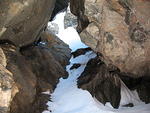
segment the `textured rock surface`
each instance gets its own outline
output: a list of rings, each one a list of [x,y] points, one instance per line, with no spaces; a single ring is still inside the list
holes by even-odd
[[[44,49],[46,48],[36,47],[31,47],[27,49],[22,52],[23,54],[26,58],[26,60],[30,62],[32,66],[31,68],[36,75],[38,78],[39,76],[39,84],[42,82],[40,82],[43,78],[45,82],[49,83],[54,87],[58,81],[59,78],[66,75],[65,71],[60,64],[54,57],[51,53],[52,52],[47,49],[48,48]],[[43,87],[45,87],[44,85]]]
[[[9,42],[13,43],[15,45],[20,47],[25,46],[32,43],[37,39],[38,39],[38,36],[42,30],[43,30],[50,18],[52,12],[55,5],[55,0],[20,0],[3,0],[1,1],[0,2],[0,40],[6,42],[6,41]]]
[[[56,85],[60,77],[66,77],[67,75],[66,70],[65,72],[64,66],[68,64],[71,52],[68,46],[56,37],[52,35],[44,33],[41,35],[41,33],[47,24],[50,18],[52,12],[54,8],[59,9],[55,4],[55,0],[20,0],[22,1],[16,0],[4,0],[0,2],[0,113],[40,113],[46,109],[46,102],[48,101],[49,95],[40,94],[43,92],[48,91],[52,92]],[[44,45],[40,40],[40,36],[42,41],[46,41]],[[63,0],[61,3],[65,3]]]
[[[56,0],[55,7],[52,14],[51,19],[52,20],[58,12],[63,11],[61,10],[67,9],[69,1],[70,0]]]
[[[64,67],[69,63],[69,59],[71,58],[71,50],[68,45],[61,40],[56,36],[47,32],[45,32],[41,34],[41,41],[45,43],[45,45],[42,45],[39,43],[41,46],[41,47],[48,48],[48,49],[59,63]]]
[[[25,111],[29,112],[30,110],[31,105],[35,98],[36,92],[36,81],[37,81],[36,77],[31,70],[29,64],[25,59],[14,46],[7,45],[3,45],[2,48],[4,52],[7,59],[7,68],[12,74],[14,81],[18,88],[18,92],[13,99],[11,103],[11,112],[14,113],[19,113],[17,112],[22,111],[22,113],[26,112]],[[26,98],[23,98],[24,97]]]
[[[70,8],[69,10],[68,8],[64,18],[64,28],[66,29],[68,27],[72,27],[76,28],[78,24],[77,21],[77,17],[70,12]]]
[[[0,64],[1,62],[0,67],[0,113],[7,113],[10,109],[10,105],[11,101],[15,95],[18,91],[18,90],[15,83],[13,79],[12,73],[6,69],[7,61],[6,62],[6,57],[2,49],[0,47]]]
[[[120,92],[121,84],[119,76],[117,74],[111,73],[107,66],[97,57],[95,58],[90,60],[87,65],[84,71],[78,79],[78,85],[80,88],[88,90],[92,95],[94,97],[104,104],[106,104],[106,102],[110,102],[111,104],[114,108],[118,108],[120,103],[121,96]]]
[[[64,68],[64,66],[68,64],[71,52],[69,48],[65,43],[58,39],[54,36],[49,34],[45,34],[45,40],[43,37],[42,39],[47,42],[43,45],[39,44],[30,46],[23,48],[20,50],[15,47],[15,46],[8,44],[1,44],[0,55],[0,62],[1,60],[0,69],[0,99],[1,97],[0,106],[0,111],[5,111],[1,113],[6,113],[8,112],[5,112],[10,110],[11,113],[24,113],[40,113],[46,108],[46,104],[43,105],[42,103],[46,103],[47,100],[48,102],[48,97],[40,94],[43,92],[48,91],[52,92],[58,82],[59,78],[62,77],[67,77],[67,73]],[[69,52],[62,52],[66,50]],[[58,58],[55,56],[59,55],[59,57]],[[37,97],[41,95],[41,98]],[[6,104],[3,103],[5,102]]]
[[[81,40],[89,46],[94,50],[103,54],[104,60],[107,65],[112,64],[118,67],[122,72],[131,73],[130,75],[133,77],[148,76],[150,75],[150,34],[150,1],[146,0],[71,0],[71,10],[74,14],[78,16],[78,31],[81,32]]]

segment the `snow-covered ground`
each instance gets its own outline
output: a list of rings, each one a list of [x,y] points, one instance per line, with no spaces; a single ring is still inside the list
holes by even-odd
[[[77,79],[84,70],[88,61],[96,56],[96,54],[91,51],[89,52],[88,52],[84,55],[79,56],[75,58],[72,57],[70,60],[71,63],[66,68],[69,74],[69,76],[66,80],[61,78],[59,83],[58,83],[57,87],[51,96],[51,100],[46,104],[49,106],[47,111],[43,111],[43,113],[150,113],[150,104],[145,104],[141,102],[136,91],[132,91],[132,93],[122,82],[121,91],[121,99],[120,106],[126,104],[130,103],[134,103],[135,106],[131,108],[129,107],[119,107],[119,109],[113,109],[111,105],[108,102],[105,106],[99,102],[94,98],[91,95],[88,91],[77,88]],[[69,45],[72,50],[73,51],[74,51],[79,48],[83,48],[88,47],[82,43],[78,34],[74,28],[70,27],[66,29],[64,29],[63,19],[65,14],[65,12],[58,14],[53,22],[58,24],[59,28],[59,32],[57,36]],[[74,63],[78,63],[83,64],[77,69],[70,70],[70,68]],[[48,24],[51,25],[51,23]]]

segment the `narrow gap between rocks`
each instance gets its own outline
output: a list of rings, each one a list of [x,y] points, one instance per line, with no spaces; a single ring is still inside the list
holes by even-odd
[[[132,91],[128,89],[126,85],[122,82],[121,83],[121,97],[119,109],[114,109],[108,101],[105,105],[105,106],[101,103],[95,98],[93,98],[91,94],[88,91],[78,88],[77,83],[78,78],[84,70],[85,69],[88,62],[89,61],[97,56],[98,55],[91,50],[85,49],[82,48],[88,48],[88,46],[87,46],[81,42],[79,35],[75,29],[77,25],[77,20],[75,16],[71,14],[69,9],[68,7],[67,11],[61,12],[57,14],[53,21],[52,21],[48,23],[47,32],[49,32],[53,33],[66,43],[68,44],[72,51],[72,57],[70,60],[70,64],[66,66],[66,71],[67,71],[69,75],[67,79],[60,78],[59,83],[58,83],[56,88],[50,97],[50,101],[47,103],[48,107],[47,110],[46,110],[41,113],[141,113],[139,112],[145,113],[149,113],[150,109],[150,104],[146,104],[140,100],[136,91]],[[85,52],[79,52],[77,56],[73,57],[76,53],[77,48]],[[45,42],[40,42],[41,46],[45,44]],[[49,95],[49,92],[42,92],[44,93]],[[68,16],[67,18],[65,17]],[[66,19],[69,18],[68,20]],[[123,105],[128,105],[126,106]]]

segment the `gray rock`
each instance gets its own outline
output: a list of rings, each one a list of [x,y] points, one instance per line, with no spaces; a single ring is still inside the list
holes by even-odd
[[[40,33],[45,27],[47,24],[49,20],[55,4],[55,0],[20,0],[3,0],[1,1],[0,2],[0,41],[9,42],[19,47],[25,46],[30,44],[37,40]]]
[[[76,28],[78,24],[77,21],[77,17],[70,12],[70,9],[68,9],[64,18],[64,28],[66,29],[68,27],[72,27]]]

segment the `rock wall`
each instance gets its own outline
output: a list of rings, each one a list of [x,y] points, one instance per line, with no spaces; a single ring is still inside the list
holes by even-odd
[[[0,113],[40,113],[46,109],[46,103],[49,99],[49,96],[41,93],[47,91],[51,93],[54,89],[59,80],[60,77],[67,77],[67,72],[65,71],[65,67],[69,62],[71,51],[68,45],[66,44],[57,37],[49,33],[44,31],[45,27],[46,27],[49,20],[53,11],[54,7],[57,9],[57,6],[55,6],[55,0],[20,0],[22,1],[16,0],[4,0],[0,2]]]
[[[72,13],[78,16],[78,28],[77,28],[80,33],[81,39],[84,43],[91,47],[94,51],[101,53],[102,53],[103,57],[103,61],[108,65],[113,65],[117,67],[123,72],[130,73],[129,75],[132,77],[150,76],[150,57],[149,59],[150,52],[150,22],[149,24],[150,18],[150,1],[148,0],[71,0],[71,7]]]

